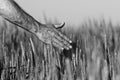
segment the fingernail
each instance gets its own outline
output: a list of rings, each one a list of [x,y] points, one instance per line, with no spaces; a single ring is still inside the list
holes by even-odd
[[[69,50],[69,48],[66,49]]]
[[[72,47],[73,46],[70,46],[70,50]]]
[[[72,43],[71,39],[69,42]]]
[[[65,48],[60,48],[63,50]]]

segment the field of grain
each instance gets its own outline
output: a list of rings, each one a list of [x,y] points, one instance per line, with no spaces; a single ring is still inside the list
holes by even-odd
[[[38,40],[35,36],[28,32],[16,26],[5,21],[1,18],[0,19],[0,80],[120,80],[120,30],[120,26],[118,25],[112,25],[112,22],[107,23],[103,20],[104,21],[97,21],[95,20],[90,22],[86,22],[81,25],[76,29],[73,29],[73,26],[70,27],[68,26],[62,29],[62,32],[72,40],[74,42],[71,44],[74,48],[70,50],[64,50],[62,51],[56,48],[51,45],[47,45]]]

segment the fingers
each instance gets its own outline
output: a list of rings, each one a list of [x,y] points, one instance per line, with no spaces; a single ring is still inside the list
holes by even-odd
[[[58,35],[62,38],[70,43],[72,43],[72,41],[60,32],[58,30]]]
[[[72,42],[72,41],[60,32],[58,30],[55,35],[54,34],[55,38],[56,38],[62,43],[67,46],[67,47],[71,49],[73,47],[70,45]]]
[[[64,39],[61,37],[57,35],[55,35],[55,38],[60,42],[58,43],[62,43],[65,47],[66,45],[67,49],[73,48],[72,47],[69,42]]]
[[[59,45],[58,42],[54,41],[53,40],[52,45],[53,45],[58,48],[62,50],[64,49],[63,46]]]
[[[54,28],[54,33],[53,37],[56,39],[57,39],[58,42],[56,43],[60,45],[61,43],[63,47],[63,48],[67,49],[67,50],[72,48],[72,46],[70,45],[72,42],[72,41],[60,32],[55,29]]]
[[[52,44],[57,47],[58,46],[63,48],[68,50],[73,47],[66,41],[62,39],[58,36],[57,36],[52,39],[54,40],[52,40],[54,44]],[[56,46],[56,45],[57,45],[57,46]]]

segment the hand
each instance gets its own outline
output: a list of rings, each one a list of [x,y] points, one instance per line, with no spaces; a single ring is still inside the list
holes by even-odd
[[[30,32],[31,32],[36,35],[39,39],[45,43],[50,44],[61,49],[65,49],[64,48],[68,50],[69,49],[73,47],[69,44],[73,42],[70,40],[60,32],[57,29],[56,27],[55,29],[55,25],[45,25],[47,24],[43,25],[44,24],[40,23],[27,13],[13,0],[0,0],[0,16],[1,16],[6,20],[20,27]],[[61,28],[65,25],[63,24],[64,25],[60,26]]]
[[[56,25],[49,25],[51,24],[47,25],[46,24],[44,25],[39,25],[42,26],[39,30],[35,32],[35,35],[43,42],[47,44],[53,45],[54,46],[58,48],[63,50],[64,49],[70,50],[69,49],[73,47],[70,45],[72,42],[71,40],[61,33],[58,29],[62,28],[65,24],[64,22],[64,24],[57,28],[57,27],[54,26]]]

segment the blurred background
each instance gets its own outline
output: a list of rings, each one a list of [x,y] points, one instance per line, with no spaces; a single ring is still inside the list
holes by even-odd
[[[51,23],[58,24],[64,21],[65,21],[67,25],[60,31],[72,40],[74,42],[71,44],[74,48],[70,50],[64,50],[62,51],[50,45],[47,45],[43,43],[37,38],[32,34],[28,32],[13,24],[12,24],[0,17],[0,80],[120,80],[120,23],[119,25],[120,20],[119,1],[117,0],[81,0],[48,0],[15,0],[24,10],[32,16],[39,21],[43,23]],[[74,28],[74,27],[78,27],[79,28]]]
[[[120,1],[118,0],[14,0],[17,1],[19,5],[35,18],[40,21],[44,23],[44,16],[45,16],[50,19],[52,20],[57,19],[61,22],[64,21],[68,24],[78,25],[87,20],[90,18],[91,19],[95,19],[99,20],[104,18],[107,21],[111,20],[113,23],[114,24],[119,23],[120,21],[120,4],[119,6]]]

